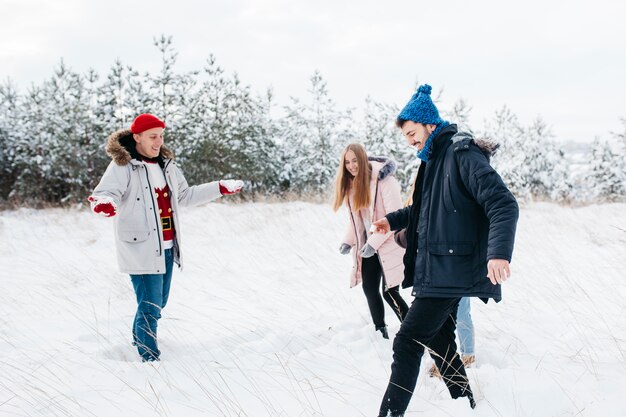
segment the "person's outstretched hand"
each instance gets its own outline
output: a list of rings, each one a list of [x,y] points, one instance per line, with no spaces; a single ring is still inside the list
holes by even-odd
[[[220,180],[219,185],[220,193],[223,195],[231,195],[240,192],[244,185],[243,181],[239,180]]]
[[[384,217],[372,223],[372,228],[371,226],[370,231],[374,233],[385,234],[390,232],[390,225],[386,217]]]
[[[99,197],[89,196],[88,201],[90,202],[92,211],[105,217],[111,217],[116,215],[116,205],[114,201],[109,197]]]

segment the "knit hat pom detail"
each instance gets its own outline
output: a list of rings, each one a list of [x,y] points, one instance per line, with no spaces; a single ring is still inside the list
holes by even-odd
[[[418,88],[417,94],[422,93],[429,95],[431,95],[432,89],[431,85],[425,84]]]
[[[437,108],[433,102],[431,96],[432,88],[429,84],[420,85],[417,91],[412,97],[397,117],[398,120],[411,121],[418,123],[438,125],[443,122],[440,116]]]

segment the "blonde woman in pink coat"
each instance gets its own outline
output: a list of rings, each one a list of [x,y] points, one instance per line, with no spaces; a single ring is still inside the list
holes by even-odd
[[[403,255],[405,251],[394,241],[393,232],[386,234],[373,234],[370,230],[372,223],[376,220],[403,207],[399,183],[395,177],[396,165],[392,159],[376,157],[369,157],[361,144],[349,144],[342,152],[340,164],[335,181],[336,185],[333,208],[336,212],[345,203],[349,214],[349,226],[339,250],[343,254],[352,253],[354,263],[351,275],[351,287],[362,284],[376,330],[381,332],[383,337],[388,339],[387,327],[385,323],[383,299],[388,303],[401,322],[408,311],[408,306],[401,296],[399,291],[404,275]],[[382,285],[382,297],[379,289]]]

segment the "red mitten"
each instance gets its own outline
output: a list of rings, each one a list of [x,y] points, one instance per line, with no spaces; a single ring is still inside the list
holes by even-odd
[[[98,198],[91,196],[87,198],[91,205],[92,211],[97,214],[102,215],[106,217],[113,217],[116,213],[116,205],[114,201],[109,197],[102,197]]]
[[[219,185],[220,193],[223,195],[231,195],[240,192],[244,185],[243,181],[239,180],[220,180]]]

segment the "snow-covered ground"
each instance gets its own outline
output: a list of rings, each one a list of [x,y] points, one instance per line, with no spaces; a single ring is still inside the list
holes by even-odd
[[[349,289],[350,258],[337,253],[347,220],[345,213],[334,214],[327,205],[292,203],[284,204],[212,204],[183,212],[185,271],[176,271],[170,299],[159,328],[161,363],[141,363],[131,343],[130,325],[136,308],[129,277],[116,271],[111,220],[97,217],[84,210],[25,210],[0,212],[0,416],[289,416],[375,416],[389,376],[392,343],[374,332],[361,288]],[[479,405],[472,411],[465,400],[451,400],[443,383],[422,373],[406,416],[626,416],[626,203],[575,208],[534,203],[522,209],[510,281],[505,283],[503,303],[472,302],[477,342],[477,365],[468,371]],[[387,316],[392,334],[400,325],[388,309]],[[431,364],[427,356],[422,363],[422,372]]]

